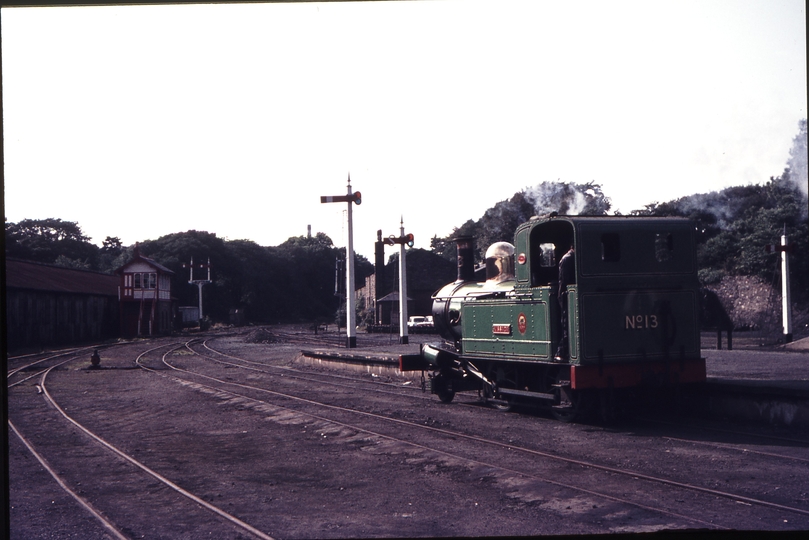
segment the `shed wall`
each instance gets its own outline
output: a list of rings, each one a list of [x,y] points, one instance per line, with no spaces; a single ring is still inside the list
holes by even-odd
[[[25,348],[63,345],[102,340],[118,337],[118,302],[116,297],[100,295],[92,295],[7,288],[6,292],[7,304],[6,320],[9,351]]]

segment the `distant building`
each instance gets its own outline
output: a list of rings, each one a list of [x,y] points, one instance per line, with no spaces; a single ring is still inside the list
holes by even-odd
[[[171,333],[173,316],[171,289],[171,283],[174,272],[154,261],[141,255],[136,245],[133,259],[116,271],[120,278],[120,316],[122,337],[152,336]]]
[[[381,298],[377,303],[377,308],[380,312],[381,320],[380,324],[387,325],[392,325],[398,328],[400,311],[399,292],[392,292]],[[408,313],[412,312],[413,306],[413,299],[408,296],[407,301],[408,309]]]
[[[454,281],[456,274],[456,264],[424,249],[407,249],[406,258],[407,270],[408,315],[432,315],[432,294],[445,284]],[[375,264],[375,274],[367,277],[363,288],[357,291],[358,299],[365,301],[365,306],[375,314],[375,325],[398,325],[399,302],[398,287],[398,262],[393,261],[386,265]],[[381,259],[377,257],[378,264]],[[381,281],[378,276],[383,276]]]
[[[6,258],[6,322],[9,351],[27,348],[39,348],[87,342],[97,342],[119,336],[118,290],[118,278],[112,275]]]

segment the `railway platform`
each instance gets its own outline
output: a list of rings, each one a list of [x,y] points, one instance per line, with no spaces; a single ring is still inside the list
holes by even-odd
[[[809,429],[809,337],[784,345],[763,347],[753,342],[747,343],[734,336],[734,350],[703,348],[701,353],[706,360],[707,383],[695,396],[700,408],[713,417],[743,419],[786,426],[804,430]],[[409,336],[409,344],[399,344],[395,336],[359,335],[357,348],[320,346],[302,351],[303,360],[309,362],[338,364],[375,373],[397,374],[403,377],[421,376],[413,373],[398,372],[398,358],[400,354],[416,354],[421,343],[439,341],[437,335],[421,335]],[[708,335],[702,342],[714,344]]]

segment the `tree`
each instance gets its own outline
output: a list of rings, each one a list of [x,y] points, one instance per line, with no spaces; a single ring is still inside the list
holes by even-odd
[[[336,259],[345,260],[345,250],[334,247],[331,239],[323,233],[318,233],[314,236],[304,236],[292,237],[273,250],[285,262],[286,272],[283,278],[285,290],[283,312],[293,320],[309,321],[318,320],[332,320],[340,305],[340,297],[335,296],[335,283]],[[373,273],[373,265],[363,256],[355,254],[355,287],[363,287],[365,277]]]
[[[444,238],[434,237],[431,241],[431,248],[434,253],[452,261],[456,255],[456,250],[451,247],[454,243],[453,239],[462,236],[470,236],[475,239],[476,249],[476,261],[481,262],[489,245],[501,241],[513,242],[515,232],[517,227],[535,215],[547,215],[553,212],[563,215],[606,215],[611,207],[610,199],[604,194],[600,185],[593,182],[582,184],[570,182],[544,182],[533,187],[527,187],[517,193],[510,199],[496,203],[477,221],[469,220],[461,226],[454,229],[452,234]]]
[[[97,263],[98,248],[90,242],[90,238],[84,235],[77,223],[54,218],[37,220],[25,219],[17,223],[5,222],[6,248],[6,256],[53,264],[66,264],[72,267],[80,267],[95,268]]]
[[[509,200],[500,202],[486,211],[479,221],[478,233],[476,238],[477,260],[482,261],[489,246],[499,241],[513,242],[516,229],[521,224],[529,220],[535,213],[534,206],[526,195],[525,190],[517,193]]]
[[[107,236],[102,243],[101,252],[108,253],[116,255],[120,254],[123,248],[120,238]]]
[[[11,232],[19,238],[36,238],[54,242],[69,240],[81,242],[89,242],[90,238],[85,236],[82,232],[80,226],[74,222],[65,221],[55,218],[50,218],[39,220],[25,219],[16,224],[7,224],[7,231],[11,230]]]

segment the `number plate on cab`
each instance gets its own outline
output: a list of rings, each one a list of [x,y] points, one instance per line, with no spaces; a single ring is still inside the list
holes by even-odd
[[[511,330],[511,324],[492,324],[492,333],[495,335],[511,335],[512,331]]]

